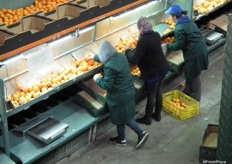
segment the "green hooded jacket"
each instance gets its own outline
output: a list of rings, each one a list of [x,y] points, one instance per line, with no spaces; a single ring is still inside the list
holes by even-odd
[[[180,20],[180,23],[176,24],[176,27],[174,31],[175,42],[171,44],[167,44],[167,50],[169,51],[173,51],[182,50],[183,54],[184,60],[185,75],[186,79],[190,79],[200,74],[202,70],[206,70],[208,67],[208,52],[206,44],[203,36],[199,30],[197,26],[192,20],[185,22],[184,20],[181,22]],[[184,18],[184,19],[188,19],[189,18]]]
[[[98,56],[95,56],[95,60],[102,62],[103,66],[103,78],[97,78],[96,83],[103,89],[107,90],[106,104],[110,111],[111,115],[111,119],[112,123],[116,125],[125,124],[133,118],[135,114],[135,90],[134,86],[133,79],[130,69],[129,64],[125,56],[121,54],[117,54],[113,46],[108,42],[104,41],[99,50]]]

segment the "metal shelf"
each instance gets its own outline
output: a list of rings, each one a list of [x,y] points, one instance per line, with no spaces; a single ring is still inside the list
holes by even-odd
[[[15,162],[10,159],[6,154],[0,151],[0,160],[2,164],[15,164]]]
[[[14,132],[9,132],[9,136],[11,143],[10,147],[10,151],[13,156],[15,161],[20,161],[23,163],[31,163],[40,158],[44,155],[50,152],[66,142],[84,131],[89,129],[93,125],[109,116],[108,113],[99,117],[94,117],[88,112],[83,108],[78,105],[75,101],[76,97],[72,97],[74,98],[68,100],[63,103],[58,105],[43,114],[53,117],[53,118],[69,125],[69,127],[63,137],[56,140],[48,145],[46,145],[28,135],[20,135]],[[0,138],[0,145],[2,146],[4,145],[2,135]],[[21,148],[26,147],[26,150]]]
[[[199,20],[203,17],[205,17],[215,12],[218,12],[216,11],[227,5],[231,3],[232,3],[232,0],[229,1],[215,8],[209,12],[205,14],[201,14],[195,17],[194,20]]]
[[[102,70],[102,66],[99,67],[86,73],[63,84],[59,86],[58,86],[51,91],[48,92],[44,94],[39,97],[34,99],[27,103],[22,105],[17,108],[11,110],[7,112],[7,116],[9,117],[22,111],[22,110],[26,110],[27,109],[34,104],[38,103],[39,102],[48,98],[52,95],[78,82],[89,77]]]

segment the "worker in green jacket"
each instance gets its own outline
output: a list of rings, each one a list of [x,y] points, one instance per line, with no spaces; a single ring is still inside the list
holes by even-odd
[[[138,149],[142,147],[146,142],[149,136],[147,132],[143,131],[134,120],[135,110],[135,89],[132,75],[130,69],[129,64],[125,56],[117,53],[114,47],[107,41],[103,41],[103,42],[100,46],[98,55],[93,56],[95,60],[103,64],[103,76],[100,74],[96,74],[93,78],[97,85],[99,85],[102,89],[107,90],[106,105],[109,109],[111,114],[111,122],[117,126],[118,137],[110,138],[109,141],[118,145],[126,146],[125,129],[125,125],[129,126],[138,135],[138,139],[136,147]]]
[[[194,21],[193,21],[188,17],[186,16],[187,12],[188,11],[184,11],[177,5],[173,5],[164,13],[166,14],[170,14],[172,18],[176,23],[176,26],[174,32],[175,43],[170,43],[166,45],[167,49],[167,51],[173,51],[182,50],[184,59],[184,63],[185,73],[186,82],[185,87],[183,92],[198,101],[200,101],[201,97],[201,84],[200,75],[202,70],[206,70],[208,67],[208,52],[204,37],[202,35]]]

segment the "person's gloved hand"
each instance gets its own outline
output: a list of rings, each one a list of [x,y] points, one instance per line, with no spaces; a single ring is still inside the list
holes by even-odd
[[[88,59],[93,59],[95,55],[94,54],[90,52],[89,55]]]
[[[102,76],[99,72],[97,75],[96,73],[93,77],[93,80],[96,81],[98,79],[96,78],[101,78]]]
[[[138,63],[135,63],[133,58],[135,50],[136,49],[132,50],[127,50],[125,53],[125,55],[130,65],[135,65]]]
[[[132,49],[128,46],[125,46],[124,49],[124,51],[130,50]]]
[[[161,47],[164,54],[165,56],[167,53],[167,44],[161,44]]]

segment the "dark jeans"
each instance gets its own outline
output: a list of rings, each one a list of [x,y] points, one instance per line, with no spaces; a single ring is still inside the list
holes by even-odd
[[[150,119],[151,121],[154,108],[155,108],[154,114],[158,116],[161,114],[162,107],[162,103],[163,85],[164,78],[166,76],[164,76],[160,78],[159,79],[159,80],[153,83],[150,83],[146,81],[145,82],[147,93],[147,102],[145,110],[145,116],[149,121]]]
[[[194,99],[198,101],[200,101],[201,97],[201,86],[200,73],[199,75],[191,79],[186,79],[186,81],[185,88],[183,92]]]
[[[129,121],[126,125],[132,129],[138,136],[141,136],[143,133],[143,131],[134,120],[135,119],[133,119]],[[124,140],[125,138],[125,124],[120,124],[122,125],[117,125],[117,128],[118,136],[120,140]]]

